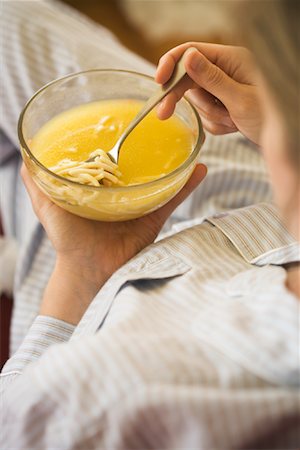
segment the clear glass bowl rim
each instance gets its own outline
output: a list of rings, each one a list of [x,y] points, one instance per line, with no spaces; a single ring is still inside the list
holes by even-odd
[[[86,185],[68,179],[56,174],[43,165],[33,154],[27,144],[22,131],[24,117],[29,106],[41,93],[49,87],[62,81],[80,76],[85,74],[98,72],[101,73],[107,73],[111,72],[137,76],[150,80],[155,81],[153,77],[134,71],[115,69],[90,69],[88,70],[71,73],[56,79],[48,83],[35,92],[32,97],[28,100],[20,114],[18,122],[18,136],[21,147],[23,148],[30,159],[45,172],[51,176],[66,184],[75,185],[83,189],[94,191],[103,190],[102,186],[96,186]],[[187,102],[192,111],[195,115],[198,127],[198,132],[197,141],[188,159],[173,171],[161,177],[146,183],[116,187],[105,187],[105,192],[112,191],[127,191],[141,188],[141,186],[146,187],[154,186],[175,176],[186,169],[195,159],[197,157],[204,139],[204,133],[201,120],[197,111],[190,101],[185,97],[182,99]]]

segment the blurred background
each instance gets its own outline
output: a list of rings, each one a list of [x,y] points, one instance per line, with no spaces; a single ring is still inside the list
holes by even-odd
[[[70,5],[111,30],[124,45],[136,53],[156,64],[162,54],[172,47],[189,40],[204,41],[219,43],[231,43],[232,39],[222,9],[224,1],[206,0],[64,0]]]

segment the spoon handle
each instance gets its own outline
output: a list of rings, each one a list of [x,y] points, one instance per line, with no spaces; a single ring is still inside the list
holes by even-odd
[[[185,59],[190,52],[197,50],[195,47],[191,47],[186,50],[178,61],[174,68],[173,74],[169,80],[163,85],[159,86],[152,96],[147,100],[143,107],[135,117],[124,131],[120,137],[116,146],[119,148],[128,135],[147,114],[169,93],[186,74],[185,63]]]

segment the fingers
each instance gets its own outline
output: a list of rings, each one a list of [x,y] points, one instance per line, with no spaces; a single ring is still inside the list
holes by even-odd
[[[24,184],[29,195],[33,206],[34,211],[39,218],[40,214],[41,209],[48,205],[53,203],[48,199],[48,198],[38,187],[30,175],[24,163],[23,163],[20,171]]]
[[[168,218],[173,211],[191,194],[205,177],[207,172],[207,167],[203,164],[197,164],[190,178],[185,185],[176,196],[165,205],[154,213],[152,214],[159,214],[160,218],[164,221]]]
[[[218,100],[213,96],[203,89],[193,89],[188,94],[188,98],[194,105],[196,107],[203,122],[221,125],[232,129],[236,129],[236,126],[231,118],[229,113],[223,103]]]
[[[155,81],[160,84],[162,84],[166,83],[172,74],[176,63],[179,58],[181,55],[177,58],[173,56],[172,52],[168,52],[160,58],[156,72],[155,77]]]
[[[196,84],[198,86],[205,90],[218,99],[227,107],[232,105],[236,97],[239,90],[239,84],[230,77],[216,65],[210,62],[203,54],[196,50],[187,55],[185,62],[185,67],[189,76]]]
[[[21,171],[20,171],[24,184],[29,195],[32,203],[34,205],[38,204],[40,201],[40,195],[41,191],[40,191],[30,175],[24,163],[23,163],[21,167]]]
[[[236,132],[237,128],[224,105],[213,96],[203,89],[199,88],[190,90],[188,94],[189,99],[197,109],[201,118],[204,128],[212,134],[226,134]],[[183,94],[186,88],[186,84],[180,86],[169,94],[165,98],[160,104],[157,109],[157,115],[159,119],[164,120],[170,117],[173,113],[177,102]]]
[[[194,42],[186,42],[188,43],[181,44],[170,50],[161,57],[159,61],[155,76],[155,82],[162,84],[166,83],[172,74],[174,69],[175,65],[184,52],[190,47],[195,47],[207,57],[211,62],[215,63],[220,56],[228,49],[230,49],[230,46],[227,46],[215,44]]]
[[[237,127],[233,125],[234,126],[230,127],[217,123],[209,121],[203,118],[201,118],[203,126],[204,129],[210,133],[214,135],[222,135],[232,133],[238,131]]]
[[[168,118],[173,114],[176,104],[188,90],[197,87],[198,92],[195,96],[194,103],[208,121],[217,122],[227,127],[235,127],[227,111],[227,110],[235,106],[236,99],[240,91],[240,84],[229,76],[212,61],[220,60],[220,52],[224,46],[218,46],[205,44],[205,49],[210,59],[196,49],[185,57],[185,68],[187,72],[187,76],[170,92],[160,104],[157,109],[157,114],[158,118],[163,120]],[[168,80],[174,69],[175,64],[182,54],[192,43],[188,43],[177,47],[166,54],[162,57],[159,63],[156,75],[156,81],[164,83]],[[216,99],[222,101],[216,103]]]
[[[170,117],[173,113],[175,109],[177,102],[182,98],[186,91],[194,87],[195,83],[186,75],[177,85],[160,103],[157,108],[157,115],[159,119],[164,120]]]
[[[190,178],[185,185],[173,200],[177,204],[176,206],[183,202],[200,183],[205,177],[207,173],[207,167],[203,164],[197,164]]]

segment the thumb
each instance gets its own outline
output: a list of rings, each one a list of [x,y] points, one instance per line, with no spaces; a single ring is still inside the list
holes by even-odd
[[[160,221],[164,223],[174,210],[194,191],[200,183],[205,177],[207,172],[207,167],[203,164],[197,164],[190,178],[176,196],[172,199],[165,205],[156,211],[150,214],[158,216]]]
[[[203,54],[196,50],[188,55],[185,62],[185,68],[190,78],[200,87],[219,99],[225,106],[232,103],[235,99],[238,86],[238,83],[227,75],[224,71],[207,59]]]

